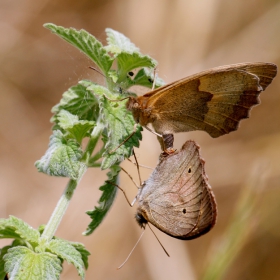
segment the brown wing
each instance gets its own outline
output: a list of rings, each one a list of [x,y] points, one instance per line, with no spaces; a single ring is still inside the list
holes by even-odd
[[[271,83],[277,72],[276,65],[268,63],[242,63],[214,68],[186,78],[173,83],[146,94],[142,98],[149,97],[146,107],[150,112],[153,126],[158,133],[170,133],[183,132],[197,130],[203,130],[209,133],[213,137],[217,137],[230,132],[236,130],[241,119],[248,118],[251,107],[259,103],[259,94]]]
[[[159,229],[169,235],[179,239],[194,239],[208,232],[215,225],[217,212],[215,200],[204,169],[204,162],[201,158],[199,152],[199,148],[194,141],[187,141],[180,151],[166,157],[162,157],[158,165],[151,176],[146,182],[139,196],[139,204],[136,215],[138,222],[144,222],[145,220],[151,223]]]

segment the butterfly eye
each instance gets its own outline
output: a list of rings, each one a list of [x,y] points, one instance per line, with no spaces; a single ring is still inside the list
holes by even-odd
[[[182,210],[183,214],[186,214],[186,209],[184,209]]]
[[[139,105],[136,101],[133,105],[133,108],[137,109],[139,106]]]
[[[134,74],[131,70],[129,73],[128,71],[128,75],[132,77]]]
[[[191,171],[191,167],[188,168],[188,173],[191,173],[192,169]]]

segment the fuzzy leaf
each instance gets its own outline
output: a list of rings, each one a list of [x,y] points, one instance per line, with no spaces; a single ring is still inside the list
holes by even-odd
[[[5,264],[4,259],[3,259],[8,250],[9,249],[13,247],[11,245],[7,245],[9,246],[6,246],[0,249],[0,279],[4,279],[6,275],[6,273],[4,269]]]
[[[73,28],[66,28],[49,23],[45,24],[44,23],[44,27],[50,30],[55,34],[77,48],[85,54],[101,69],[104,74],[106,74],[112,66],[113,60],[108,54],[106,50],[100,42],[91,34],[84,30],[79,31]]]
[[[78,272],[82,279],[86,278],[85,277],[84,265],[81,254],[80,253],[70,242],[64,240],[58,239],[52,239],[47,246],[48,249],[53,253],[69,263],[73,264],[76,268]]]
[[[86,87],[81,84],[79,84],[69,88],[66,92],[64,92],[59,104],[55,105],[52,109],[52,112],[56,114],[52,119],[52,122],[58,123],[57,114],[63,109],[69,112],[74,115],[78,116],[79,120],[96,121],[98,117],[99,113],[99,109],[97,99],[93,96],[92,92],[87,90]]]
[[[85,163],[79,161],[82,156],[82,151],[79,144],[73,139],[67,139],[63,136],[62,131],[56,130],[50,138],[50,142],[49,147],[44,156],[39,160],[35,164],[35,165],[39,171],[47,174],[53,176],[57,176],[68,177],[74,180],[78,180],[84,172],[86,168]]]
[[[150,88],[152,88],[154,79],[154,71],[151,70],[146,68],[141,68],[143,69],[139,70],[132,81],[132,85],[137,85],[144,86]],[[164,85],[165,84],[163,80],[161,78],[157,77],[156,76],[156,81],[155,88],[157,88]]]
[[[58,257],[50,253],[36,253],[32,251],[28,248],[23,246],[17,246],[19,247],[14,247],[8,250],[8,253],[4,256],[5,266],[5,270],[9,275],[9,279],[14,280],[39,280],[37,279],[52,280],[59,279],[59,276],[62,270],[61,263]]]
[[[105,143],[105,147],[106,151],[103,156],[103,161],[101,167],[103,169],[107,169],[112,165],[123,160],[131,156],[133,146],[139,147],[139,142],[142,138],[141,131],[142,127],[138,126],[135,134],[131,138],[121,145],[118,149],[113,152],[112,151],[116,148],[126,139],[133,133],[134,125],[135,123],[132,114],[126,108],[126,100],[117,102],[113,102],[107,99],[109,98],[116,99],[109,90],[103,87],[98,85],[93,84],[86,89],[92,90],[94,94],[98,97],[100,109],[100,113],[104,123],[105,127],[103,134],[103,142]]]
[[[83,244],[76,242],[71,242],[71,244],[81,255],[84,265],[84,266],[87,270],[88,266],[88,257],[90,254],[90,252],[86,250],[85,246]]]
[[[26,223],[20,219],[17,218],[13,216],[10,216],[9,219],[0,219],[0,238],[9,238],[22,239],[32,243],[38,243],[40,235],[38,231],[30,226]]]
[[[117,58],[118,70],[118,76],[119,74],[118,82],[122,82],[126,77],[127,79],[127,73],[131,70],[142,67],[146,67],[155,68],[157,64],[157,62],[148,56],[143,55],[139,53],[129,53],[123,52],[119,54],[118,54]]]
[[[139,48],[138,48],[125,36],[121,33],[110,28],[106,28],[105,31],[107,35],[107,40],[108,44],[105,48],[113,54],[118,54],[124,51],[127,52],[131,53],[135,52],[139,52]]]
[[[71,138],[75,138],[80,144],[84,137],[89,136],[91,131],[95,124],[93,121],[89,121],[81,120],[78,119],[78,116],[72,114],[65,110],[61,110],[58,114],[57,116],[58,124],[62,129],[68,132]]]
[[[97,206],[92,210],[86,212],[91,218],[92,220],[83,234],[86,235],[90,235],[100,224],[108,212],[112,205],[116,195],[117,191],[117,187],[114,185],[109,182],[111,182],[116,184],[117,182],[118,175],[121,169],[118,165],[115,165],[110,167],[110,172],[107,173],[108,180],[104,181],[106,182],[98,189],[103,192],[102,193],[101,197],[98,202],[100,206]]]

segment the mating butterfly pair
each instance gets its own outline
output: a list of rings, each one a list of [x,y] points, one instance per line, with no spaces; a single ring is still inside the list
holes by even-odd
[[[180,151],[173,151],[173,133],[200,130],[206,131],[213,137],[218,137],[237,129],[241,119],[248,118],[250,109],[259,103],[259,94],[271,83],[277,72],[276,65],[269,63],[241,63],[211,69],[161,87],[137,98],[129,97],[127,107],[132,113],[136,122],[145,127],[151,123],[156,133],[162,136],[159,140],[165,153],[161,154],[158,165],[150,177],[143,185],[136,197],[138,204],[136,219],[143,228],[149,222],[168,235],[180,239],[194,239],[206,233],[215,225],[217,210],[215,199],[204,170],[204,162],[199,153],[199,146],[194,141],[187,141]]]

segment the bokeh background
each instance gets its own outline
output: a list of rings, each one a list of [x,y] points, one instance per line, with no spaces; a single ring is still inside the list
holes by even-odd
[[[93,63],[77,50],[43,28],[43,24],[49,22],[66,27],[85,29],[105,43],[105,28],[110,27],[123,33],[139,47],[144,54],[148,54],[158,61],[158,74],[168,83],[191,74],[217,66],[242,62],[265,61],[280,65],[280,0],[211,0],[205,1],[185,0],[120,0],[40,1],[26,0],[18,1],[0,0],[0,87],[1,91],[0,114],[0,217],[5,218],[13,214],[35,227],[47,222],[67,183],[66,178],[53,178],[37,172],[34,162],[42,156],[46,150],[51,132],[51,109],[60,99],[65,90],[84,78],[103,83],[102,77],[87,68]],[[142,232],[134,220],[135,207],[131,209],[120,192],[113,207],[100,227],[89,237],[81,236],[90,221],[85,212],[96,205],[101,193],[98,189],[105,179],[105,173],[96,169],[88,171],[76,191],[69,208],[56,234],[61,238],[84,243],[91,253],[86,279],[230,279],[280,279],[280,147],[280,74],[261,96],[261,105],[252,109],[250,119],[242,121],[239,130],[215,140],[202,131],[175,135],[175,145],[178,150],[187,139],[194,139],[201,147],[202,156],[206,161],[206,170],[218,203],[218,222],[214,229],[206,235],[193,241],[179,241],[155,230],[171,257],[167,258],[149,229],[125,266],[120,271],[115,270],[125,259]],[[140,149],[136,150],[139,162],[154,167],[160,151],[156,136],[144,130]],[[132,201],[137,191],[125,174],[121,174],[120,183]],[[79,279],[76,271],[71,265],[65,264],[61,279]],[[137,179],[135,168],[130,162],[123,162],[124,168]],[[142,168],[142,176],[145,180],[152,171]],[[11,241],[1,240],[1,247]]]

